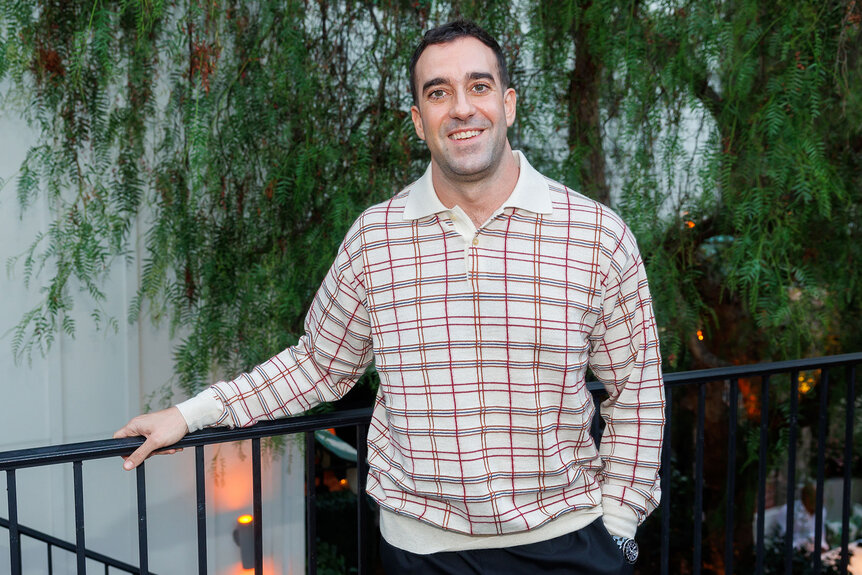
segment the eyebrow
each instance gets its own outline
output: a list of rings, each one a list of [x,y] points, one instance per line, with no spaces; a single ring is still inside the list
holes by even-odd
[[[423,84],[422,91],[423,93],[433,87],[450,83],[450,81],[442,77],[437,77],[427,81]],[[494,80],[494,76],[491,73],[485,72],[472,72],[467,75],[467,80],[476,80],[481,79],[490,80],[493,84]]]

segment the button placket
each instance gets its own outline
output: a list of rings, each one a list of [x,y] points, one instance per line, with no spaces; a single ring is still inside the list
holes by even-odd
[[[477,230],[474,235],[473,239],[466,245],[465,261],[468,277],[475,290],[475,283],[477,279],[477,253],[476,249],[480,243],[479,238],[479,231]]]

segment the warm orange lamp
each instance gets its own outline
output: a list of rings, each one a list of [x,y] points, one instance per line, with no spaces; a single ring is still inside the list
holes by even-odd
[[[237,525],[234,530],[233,535],[235,542],[240,548],[242,565],[244,569],[250,569],[254,568],[254,541],[253,516],[249,514],[244,514],[237,518]]]

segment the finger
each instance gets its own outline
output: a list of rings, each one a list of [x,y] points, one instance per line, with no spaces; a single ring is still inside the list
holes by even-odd
[[[137,434],[130,431],[129,424],[118,430],[113,434],[113,438],[123,438],[128,437],[137,436]],[[121,455],[124,462],[129,460],[129,455]]]
[[[133,424],[135,420],[131,420],[124,426],[118,430],[113,434],[113,438],[119,438],[140,436],[141,432]]]
[[[148,438],[145,442],[128,457],[124,463],[123,467],[127,470],[132,470],[142,463],[158,446],[154,444],[153,440]]]

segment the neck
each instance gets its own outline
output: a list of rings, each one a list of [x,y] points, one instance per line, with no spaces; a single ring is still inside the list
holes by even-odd
[[[432,162],[432,182],[436,193],[442,204],[450,209],[457,204],[469,216],[477,228],[481,227],[487,220],[509,197],[517,184],[520,168],[517,160],[507,142],[506,150],[500,163],[490,176],[471,181],[467,181],[456,179],[444,173],[436,164]]]

